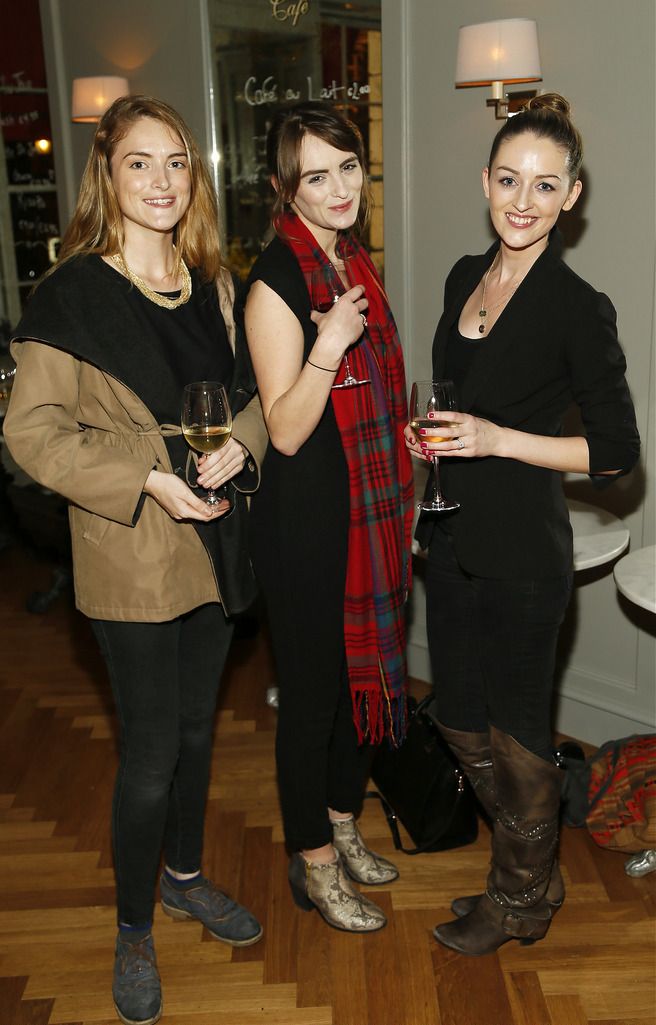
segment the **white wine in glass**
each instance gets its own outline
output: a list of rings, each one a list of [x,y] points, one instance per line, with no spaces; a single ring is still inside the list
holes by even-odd
[[[232,431],[232,427],[220,426],[206,426],[193,425],[187,429],[183,429],[184,436],[189,445],[195,450],[204,454],[219,450],[229,441]]]
[[[181,420],[182,432],[187,442],[195,451],[205,454],[220,450],[230,439],[232,430],[232,416],[225,388],[220,382],[200,381],[186,385],[183,394]],[[211,505],[216,505],[221,498],[211,487],[207,492],[206,502]]]
[[[417,439],[437,443],[448,440],[440,435],[439,410],[456,410],[456,396],[455,387],[452,381],[442,380],[440,381],[421,381],[413,383],[411,392],[409,416],[409,424]],[[460,503],[445,498],[441,491],[439,469],[439,457],[434,451],[431,455],[433,467],[433,493],[430,499],[418,504],[419,511],[428,512],[440,512],[454,510],[460,508]],[[429,433],[420,434],[422,430]]]

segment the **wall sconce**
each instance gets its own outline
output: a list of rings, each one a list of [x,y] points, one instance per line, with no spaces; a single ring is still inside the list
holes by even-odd
[[[115,76],[80,77],[73,80],[71,121],[77,123],[97,123],[105,112],[117,98],[129,94],[129,86],[127,78]]]
[[[517,112],[518,100],[535,95],[535,90],[504,97],[504,83],[521,83],[538,81],[542,78],[538,46],[536,21],[524,18],[511,18],[464,26],[459,29],[457,63],[455,84],[457,88],[490,85],[492,89],[492,98],[487,100],[487,106],[494,106],[496,119],[504,119]],[[514,111],[509,108],[511,103],[515,107]]]

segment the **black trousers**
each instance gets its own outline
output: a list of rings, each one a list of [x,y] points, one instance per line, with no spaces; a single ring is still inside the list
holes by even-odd
[[[449,728],[467,732],[487,732],[490,723],[510,735],[531,752],[548,760],[552,758],[551,708],[557,636],[571,595],[572,575],[535,579],[491,579],[472,576],[462,570],[455,556],[450,535],[438,525],[429,549],[426,580],[428,640],[439,718]]]
[[[108,668],[120,729],[120,760],[113,799],[112,832],[119,923],[144,926],[152,921],[155,885],[163,848],[167,866],[185,874],[200,869],[205,808],[209,778],[214,716],[218,690],[233,631],[219,604],[207,604],[168,623],[141,623],[92,620],[92,626]]]
[[[279,689],[276,753],[279,793],[286,843],[290,851],[318,848],[332,841],[332,832],[327,809],[357,813],[361,805],[369,762],[370,746],[358,746],[346,669],[343,622],[344,575],[335,557],[332,573],[317,572],[316,560],[292,564],[282,582],[265,578],[263,589],[266,597]]]
[[[370,763],[371,749],[369,745],[358,746],[344,656],[332,669],[326,664],[324,652],[315,651],[312,658],[308,658],[307,672],[280,676],[278,723],[276,738],[276,753],[280,800],[287,846],[292,851],[318,848],[333,841],[327,809],[357,814],[362,804],[365,783]]]

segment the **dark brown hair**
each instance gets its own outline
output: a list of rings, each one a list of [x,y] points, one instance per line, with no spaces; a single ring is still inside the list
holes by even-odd
[[[214,280],[224,273],[220,247],[217,199],[212,182],[191,132],[180,115],[166,103],[153,97],[137,95],[121,97],[114,102],[100,120],[82,177],[75,211],[63,238],[58,263],[80,254],[97,253],[101,255],[122,254],[123,246],[122,218],[111,176],[111,160],[118,144],[138,120],[148,118],[166,125],[172,133],[180,137],[188,156],[191,185],[191,198],[188,208],[174,230],[178,256],[190,267],[197,267],[206,280]]]
[[[548,93],[531,98],[520,112],[506,121],[494,138],[487,166],[491,169],[501,143],[525,133],[532,133],[540,138],[547,138],[566,152],[566,163],[571,185],[578,179],[583,157],[583,145],[581,135],[571,120],[569,102],[558,93]]]
[[[273,209],[273,222],[293,200],[299,187],[302,169],[301,158],[302,141],[306,134],[314,136],[341,151],[355,153],[363,170],[363,183],[357,222],[358,229],[363,230],[367,223],[372,203],[372,195],[367,175],[363,138],[357,126],[328,104],[308,102],[281,110],[275,118],[267,136],[267,160],[269,171],[276,178],[277,186]]]

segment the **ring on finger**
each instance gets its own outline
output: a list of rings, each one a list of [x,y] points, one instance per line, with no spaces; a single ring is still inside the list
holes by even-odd
[[[463,450],[465,447],[465,443],[464,439],[461,437],[457,439],[458,447],[459,450]]]
[[[360,314],[364,328],[367,328],[368,324],[367,319],[364,313],[361,312]]]

